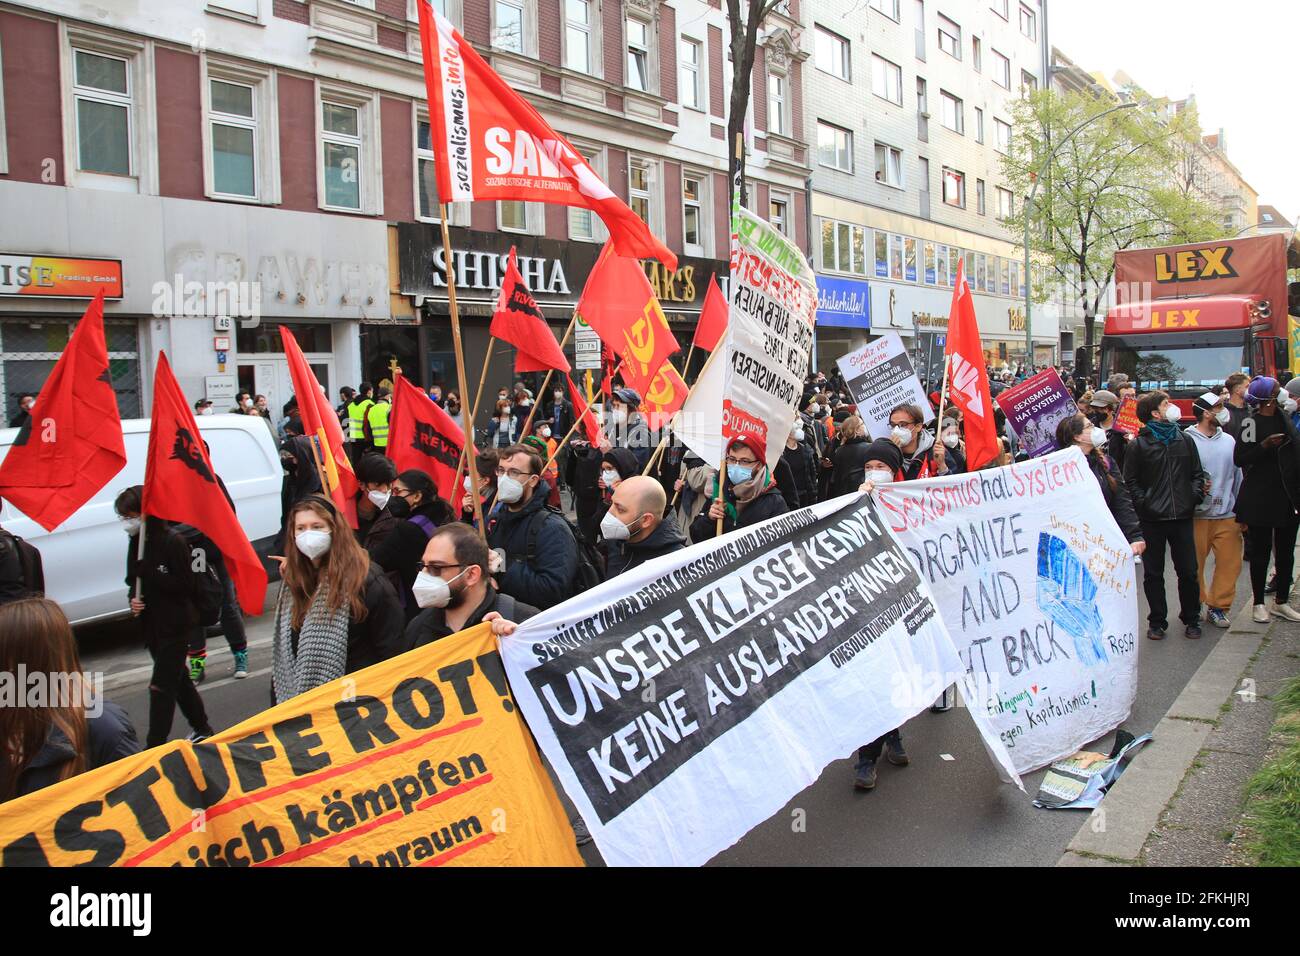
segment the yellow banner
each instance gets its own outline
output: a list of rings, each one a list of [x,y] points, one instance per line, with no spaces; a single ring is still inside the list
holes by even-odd
[[[510,694],[489,625],[483,624],[323,686],[277,706],[199,744],[176,740],[0,806],[0,863],[6,865],[203,866],[540,866],[583,865],[562,807]]]

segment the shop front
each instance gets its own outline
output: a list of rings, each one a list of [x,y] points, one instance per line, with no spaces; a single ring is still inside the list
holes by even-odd
[[[858,348],[874,337],[871,331],[871,298],[868,281],[820,274],[816,278],[818,297],[813,365],[815,369],[829,376],[834,374],[838,358]]]

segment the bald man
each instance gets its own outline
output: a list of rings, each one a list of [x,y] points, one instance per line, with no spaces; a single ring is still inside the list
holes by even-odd
[[[613,493],[609,510],[599,527],[608,549],[607,580],[653,559],[683,549],[687,542],[672,515],[664,517],[667,501],[662,484],[650,476],[634,475],[619,483]]]

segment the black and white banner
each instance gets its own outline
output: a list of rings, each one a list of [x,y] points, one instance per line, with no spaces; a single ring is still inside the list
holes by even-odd
[[[539,743],[610,865],[694,865],[704,863],[782,807],[830,764],[903,723],[935,700],[935,675],[953,675],[963,668],[929,590],[869,496],[852,495],[790,513],[645,564],[524,623],[500,644],[512,691]],[[1009,755],[983,714],[970,711],[1005,778],[1017,781]]]

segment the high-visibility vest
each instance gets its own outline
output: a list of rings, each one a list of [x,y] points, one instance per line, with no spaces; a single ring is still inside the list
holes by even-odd
[[[386,398],[372,404],[367,414],[373,442],[375,448],[385,448],[388,442],[388,433],[390,404]]]
[[[348,404],[347,409],[349,421],[349,440],[358,441],[364,439],[364,424],[368,410],[375,403],[369,398],[356,400]]]

